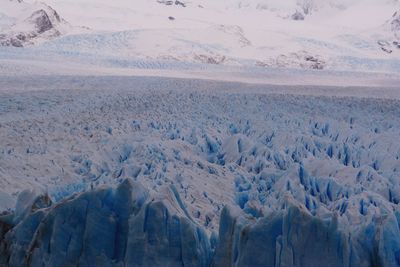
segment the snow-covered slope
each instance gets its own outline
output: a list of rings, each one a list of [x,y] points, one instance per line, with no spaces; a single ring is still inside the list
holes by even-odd
[[[39,54],[51,51],[64,55],[73,56],[75,60],[92,57],[98,59],[111,56],[116,60],[137,58],[144,59],[192,62],[212,64],[258,66],[263,67],[286,67],[308,69],[324,69],[397,72],[400,53],[398,43],[395,12],[400,10],[400,3],[394,0],[342,1],[335,0],[315,1],[310,0],[296,1],[221,1],[157,1],[139,0],[134,2],[125,0],[108,1],[102,0],[79,1],[75,0],[45,0],[44,2],[58,12],[62,18],[76,26],[73,30],[57,30],[44,35],[42,39],[56,35],[68,35],[42,44],[32,53]],[[25,25],[30,13],[10,15],[25,6],[44,6],[28,0],[21,3],[2,0],[0,5],[8,8],[0,17],[0,23],[5,24]],[[11,35],[15,40],[18,26],[13,26]],[[8,39],[3,44],[12,44],[8,33]],[[19,22],[13,23],[16,17]]]
[[[1,1],[0,18],[0,46],[7,46],[22,47],[54,39],[72,30],[72,27],[63,19],[59,15],[56,11],[49,6],[43,3],[38,3],[28,4],[24,2],[16,1]]]

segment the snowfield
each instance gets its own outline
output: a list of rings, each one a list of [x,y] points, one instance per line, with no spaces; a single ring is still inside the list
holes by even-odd
[[[397,73],[400,67],[400,55],[399,22],[400,2],[396,0],[353,0],[349,1],[335,0],[287,0],[283,2],[275,0],[248,0],[224,1],[196,0],[192,1],[138,0],[134,3],[126,0],[115,0],[111,2],[104,0],[44,0],[40,2],[29,0],[20,1],[0,0],[0,48],[8,47],[31,48],[38,59],[50,52],[59,55],[67,55],[78,61],[84,62],[94,60],[112,63],[136,60],[170,61],[177,62],[232,66],[249,66],[263,69],[273,67],[322,70],[370,71]]]
[[[0,207],[7,211],[0,219],[0,263],[16,267],[22,262],[35,266],[40,263],[48,266],[101,264],[106,265],[158,266],[167,262],[172,266],[372,266],[400,266],[400,179],[400,121],[399,88],[281,86],[204,80],[153,77],[69,76],[1,77],[0,118]]]

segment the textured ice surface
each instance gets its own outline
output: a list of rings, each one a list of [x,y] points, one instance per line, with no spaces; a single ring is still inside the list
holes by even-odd
[[[6,210],[17,203],[14,216],[7,215],[1,219],[0,236],[7,232],[5,241],[16,246],[11,249],[4,241],[2,247],[14,255],[16,263],[29,248],[37,248],[37,254],[31,254],[29,260],[42,259],[50,266],[62,257],[52,256],[53,251],[65,251],[65,239],[76,229],[68,224],[82,225],[81,220],[65,219],[68,231],[49,236],[48,232],[36,232],[41,221],[49,229],[60,230],[55,226],[77,206],[78,218],[82,213],[80,201],[93,203],[93,214],[87,236],[96,246],[88,245],[87,258],[81,258],[83,265],[92,256],[114,265],[122,256],[120,247],[114,250],[119,256],[109,254],[110,242],[127,229],[115,229],[120,221],[113,216],[124,212],[116,210],[119,191],[103,185],[119,185],[128,178],[141,183],[149,192],[145,206],[153,208],[162,214],[165,210],[188,223],[188,231],[201,232],[187,248],[195,248],[197,254],[189,253],[199,265],[212,263],[218,266],[254,266],[262,263],[271,266],[388,266],[399,266],[399,206],[400,130],[398,89],[313,87],[281,87],[207,81],[156,78],[78,77],[3,78],[0,105],[0,187],[4,193],[0,197],[7,200]],[[157,259],[150,249],[143,260],[150,266]],[[166,238],[158,249],[163,251],[176,241]],[[130,255],[134,255],[144,241],[136,240]],[[155,215],[154,225],[164,225],[165,221]],[[166,233],[157,230],[147,232],[159,237]],[[108,232],[98,241],[96,230]],[[129,198],[120,203],[136,206]],[[45,244],[55,245],[56,249],[48,251]],[[137,214],[138,225],[145,219]],[[37,197],[46,192],[50,198]],[[165,192],[171,185],[175,190]],[[61,240],[49,242],[53,237]],[[58,203],[48,208],[52,201]]]
[[[149,197],[147,191],[140,185],[129,180],[125,180],[116,188],[100,188],[94,191],[71,197],[50,208],[36,211],[30,214],[7,233],[0,247],[0,262],[9,266],[19,266],[23,265],[34,266],[110,266],[124,263],[128,266],[208,266],[210,262],[211,252],[209,241],[204,231],[191,220],[183,206],[174,188],[165,188],[164,192],[153,199]]]
[[[174,186],[164,187],[160,193],[152,195],[140,184],[127,179],[115,188],[101,187],[95,190],[75,195],[55,205],[38,209],[32,208],[21,221],[16,221],[14,216],[18,216],[19,211],[27,208],[17,206],[16,213],[0,216],[0,263],[9,266],[133,266],[333,266],[398,266],[400,262],[400,237],[399,222],[394,214],[379,216],[355,232],[339,223],[337,213],[324,217],[314,216],[302,205],[295,202],[288,193],[275,211],[260,217],[247,216],[235,207],[227,207],[222,210],[218,238],[215,234],[207,236],[206,231],[192,220]]]
[[[337,214],[323,218],[311,215],[304,207],[295,205],[288,199],[286,205],[281,207],[280,211],[269,213],[257,219],[251,218],[244,218],[228,208],[223,210],[221,217],[220,232],[220,238],[214,261],[215,266],[399,266],[400,236],[398,221],[394,215],[385,215],[356,231],[351,231],[338,222]]]

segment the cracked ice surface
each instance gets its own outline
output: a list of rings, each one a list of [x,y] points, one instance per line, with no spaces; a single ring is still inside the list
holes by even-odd
[[[382,202],[387,209],[400,201],[398,173],[400,169],[399,118],[400,111],[397,100],[270,94],[268,90],[257,86],[238,90],[242,84],[204,82],[167,79],[153,79],[147,84],[139,79],[117,80],[121,85],[116,89],[102,77],[88,90],[60,90],[11,93],[3,93],[0,104],[0,132],[2,143],[0,150],[0,183],[3,193],[14,194],[27,188],[47,191],[54,200],[59,200],[77,191],[82,191],[101,184],[118,183],[122,178],[133,177],[155,192],[162,184],[175,184],[194,217],[208,228],[215,229],[223,204],[236,203],[249,212],[256,206],[265,211],[275,206],[275,199],[289,191],[313,213],[322,213],[326,210],[339,210],[342,216],[353,222],[369,212],[375,213],[377,202]],[[72,77],[59,84],[59,88],[87,88],[85,81]],[[349,209],[362,215],[345,212]]]
[[[342,259],[341,265],[368,266],[371,261],[386,267],[399,265],[400,246],[398,225],[400,193],[399,175],[400,165],[400,109],[399,100],[358,97],[333,97],[326,93],[327,88],[314,88],[316,95],[301,95],[304,89],[278,92],[268,87],[252,86],[236,83],[155,78],[114,80],[108,84],[110,78],[101,78],[95,83],[88,83],[78,77],[68,77],[57,85],[61,90],[2,92],[0,103],[0,197],[5,200],[2,208],[12,208],[18,193],[26,189],[34,188],[38,192],[47,192],[52,200],[57,202],[76,192],[86,191],[104,184],[118,184],[128,177],[139,182],[153,194],[157,196],[165,185],[174,185],[190,217],[208,232],[219,232],[225,246],[217,249],[215,261],[217,265],[255,266],[255,259],[266,262],[272,259],[276,266],[301,266],[287,260],[302,261],[297,249],[306,245],[287,226],[303,233],[309,231],[309,224],[320,230],[319,234],[328,238],[332,250],[337,245],[343,249],[327,256]],[[275,251],[282,257],[278,259],[268,254],[263,258],[253,254],[252,247],[265,244],[264,239],[257,239],[260,229],[270,229]],[[247,241],[224,235],[228,228],[233,236],[249,235]],[[224,205],[234,206],[241,211],[232,215]],[[238,251],[232,261],[225,261],[231,251]],[[238,217],[247,218],[230,226]],[[305,266],[316,263],[304,261]],[[308,223],[296,224],[300,220]]]

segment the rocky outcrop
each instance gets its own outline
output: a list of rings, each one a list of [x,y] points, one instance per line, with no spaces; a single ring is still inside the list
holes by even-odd
[[[389,19],[385,25],[387,29],[392,35],[389,36],[387,40],[382,40],[382,39],[377,41],[377,44],[381,51],[382,51],[389,54],[395,53],[399,48],[400,50],[400,13],[399,11],[394,13],[390,20]]]
[[[178,0],[173,1],[171,0],[157,0],[158,3],[163,4],[169,6],[175,5],[176,6],[186,7],[186,3],[182,2]]]
[[[395,37],[399,42],[400,40],[400,11],[394,13],[390,22],[391,29]]]
[[[304,20],[305,18],[304,14],[302,12],[296,11],[291,17],[292,20]]]
[[[224,55],[214,54],[195,54],[193,57],[194,61],[206,64],[212,64],[217,65],[222,64],[225,62],[226,58]]]
[[[258,66],[267,67],[272,66],[276,66],[284,68],[288,67],[306,69],[320,70],[325,69],[327,65],[325,60],[319,55],[313,55],[306,51],[297,51],[299,52],[294,52],[287,54],[282,54],[274,58],[270,59],[266,61],[257,61],[256,64]]]
[[[49,16],[45,10],[41,9],[39,10],[34,12],[27,20],[27,22],[32,23],[35,27],[38,34],[40,34],[50,30],[54,28],[54,26]],[[52,16],[54,22],[57,23],[61,23],[60,18],[57,13],[53,10],[52,9],[53,13],[49,15]]]

